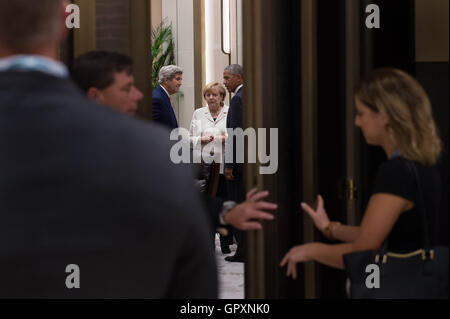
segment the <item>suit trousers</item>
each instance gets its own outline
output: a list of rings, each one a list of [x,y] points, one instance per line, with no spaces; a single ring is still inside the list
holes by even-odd
[[[227,182],[225,176],[222,174],[220,174],[219,179],[219,183],[218,190],[216,196],[220,198],[227,199]],[[233,232],[231,226],[224,226],[227,230],[228,231],[228,235],[227,236],[219,235],[220,241],[220,243],[222,247],[226,247],[233,244]]]
[[[228,199],[236,202],[241,203],[245,201],[245,195],[243,182],[243,178],[242,174],[234,174],[235,178],[232,182],[227,180],[227,191]],[[244,239],[243,232],[232,226],[232,232],[237,242],[237,246],[236,255],[243,256],[244,252]]]

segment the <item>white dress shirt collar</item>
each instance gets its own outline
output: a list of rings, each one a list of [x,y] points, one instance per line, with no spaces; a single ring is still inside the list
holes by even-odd
[[[161,89],[162,88],[169,98],[170,100],[170,96],[168,92],[164,87],[165,86],[160,85]]]
[[[19,71],[26,72],[35,71],[45,73],[54,76],[64,78],[68,77],[68,71],[66,66],[62,63],[44,56],[36,55],[31,55],[24,54],[18,55],[9,56],[0,60],[0,71]]]
[[[243,84],[242,84],[238,86],[234,92],[235,95],[238,91],[239,93],[239,91],[243,86]]]

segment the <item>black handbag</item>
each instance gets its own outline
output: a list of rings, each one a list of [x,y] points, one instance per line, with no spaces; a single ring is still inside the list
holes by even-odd
[[[429,234],[425,209],[419,176],[415,165],[407,161],[408,166],[414,177],[418,192],[418,210],[421,217],[423,248],[413,252],[402,254],[387,251],[387,241],[379,251],[367,251],[351,253],[343,255],[346,273],[350,281],[350,288],[349,297],[353,299],[448,299],[449,295],[449,262],[448,247],[432,247]]]

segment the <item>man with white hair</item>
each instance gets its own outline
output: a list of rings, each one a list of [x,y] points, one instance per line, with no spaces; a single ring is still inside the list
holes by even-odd
[[[160,123],[172,130],[178,128],[178,123],[171,103],[170,96],[178,92],[182,84],[182,77],[183,71],[181,67],[172,65],[162,67],[159,73],[159,81],[160,85],[152,91],[152,117],[155,122]]]

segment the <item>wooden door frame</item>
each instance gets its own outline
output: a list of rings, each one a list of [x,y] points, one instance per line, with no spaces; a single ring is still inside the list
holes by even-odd
[[[347,178],[353,180],[353,185],[357,188],[360,183],[360,160],[359,135],[354,124],[355,109],[354,94],[354,89],[360,78],[361,69],[360,64],[361,59],[360,54],[360,31],[361,15],[360,17],[361,8],[358,1],[350,0],[345,0],[345,80],[345,114],[346,130],[345,134],[346,138],[345,154],[346,162],[346,174]],[[359,200],[355,198],[352,200],[347,200],[346,207],[346,223],[350,225],[355,225],[359,224],[360,209]]]
[[[315,201],[318,187],[317,166],[317,126],[318,122],[317,115],[317,109],[318,105],[317,96],[317,26],[316,0],[302,0],[302,10],[301,14],[302,26],[302,113],[302,168],[303,172],[302,189],[302,198],[307,202],[311,203]],[[305,288],[305,298],[312,299],[317,297],[317,268],[315,264],[311,262],[305,264],[304,274]],[[315,227],[310,218],[305,214],[303,217],[303,242],[314,242]]]
[[[139,113],[140,117],[148,120],[152,120],[152,105],[151,101],[152,89],[152,66],[151,43],[151,31],[152,27],[151,20],[151,0],[132,0],[130,3],[130,54],[134,62],[134,76],[137,89],[138,88],[143,92],[144,96],[140,102]]]
[[[260,175],[259,164],[246,164],[244,174],[245,185],[247,190],[253,187],[270,191],[269,201],[279,203],[279,209],[275,212],[276,220],[264,224],[263,230],[246,233],[246,249],[245,280],[246,298],[282,298],[295,297],[300,298],[304,296],[304,278],[294,281],[285,276],[285,269],[279,268],[279,261],[292,245],[303,241],[303,220],[298,212],[301,195],[301,160],[302,147],[300,146],[302,133],[300,127],[302,122],[301,101],[301,71],[302,67],[300,59],[301,32],[300,17],[301,3],[296,0],[275,2],[271,0],[244,0],[243,5],[243,20],[244,92],[243,112],[244,128],[278,128],[279,136],[278,172],[274,175]],[[288,89],[293,82],[297,88],[293,90]],[[289,15],[288,23],[281,23],[286,20],[285,15]],[[292,43],[291,36],[296,42]],[[287,187],[288,191],[282,189]]]
[[[262,108],[263,75],[262,73],[263,67],[260,49],[262,45],[261,0],[247,0],[243,2],[243,16],[247,17],[243,20],[244,38],[244,80],[245,84],[244,99],[246,106],[244,113],[244,125],[248,126],[263,127]],[[245,298],[260,299],[265,298],[265,267],[264,236],[263,231],[253,231],[245,233],[246,243],[247,261],[245,264]],[[246,186],[253,185],[262,190],[264,183],[262,176],[258,174],[258,166],[255,164],[245,164],[244,174],[245,172],[244,181]]]
[[[293,163],[293,165],[301,165],[301,199],[307,202],[314,202],[319,188],[318,165],[318,73],[317,20],[318,22],[317,5],[316,0],[302,0],[300,13],[301,35],[301,140],[292,142],[301,144],[301,163]],[[263,108],[264,103],[264,87],[274,78],[264,77],[263,57],[272,63],[276,63],[261,50],[262,42],[264,1],[257,0],[253,1],[245,1],[243,5],[243,14],[246,18],[244,22],[244,66],[246,73],[246,83],[244,117],[248,125],[253,126],[265,123],[264,117],[268,110]],[[353,89],[360,77],[360,48],[359,37],[360,9],[359,4],[353,0],[345,0],[345,28],[346,32],[345,59],[345,112],[346,132],[346,148],[343,154],[347,159],[345,169],[348,176],[357,180],[359,175],[359,168],[357,164],[359,139],[353,123],[354,110]],[[247,233],[247,248],[248,254],[245,272],[246,284],[246,298],[267,298],[267,288],[274,285],[279,289],[287,289],[284,283],[272,283],[274,274],[266,274],[269,268],[266,262],[271,251],[267,251],[267,244],[273,234],[268,226],[264,231]],[[319,271],[316,263],[305,263],[303,269],[304,297],[309,299],[318,298],[320,294],[319,283]],[[246,165],[246,182],[247,188],[253,185],[266,189],[275,186],[268,177],[263,177],[258,174],[256,165]],[[310,242],[316,240],[316,232],[310,219],[304,215],[302,225],[302,242]],[[345,216],[351,224],[357,223],[356,207],[355,202],[348,202]],[[278,215],[286,212],[277,212]],[[270,262],[276,263],[277,259]]]
[[[78,5],[80,9],[80,28],[74,29],[73,33],[73,37],[74,45],[73,43],[74,55],[75,58],[82,54],[92,50],[96,50],[96,0],[73,0],[74,4]]]

